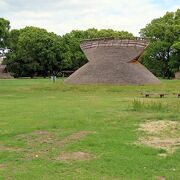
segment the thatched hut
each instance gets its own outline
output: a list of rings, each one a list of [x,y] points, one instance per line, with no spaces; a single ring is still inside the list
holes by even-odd
[[[2,64],[3,60],[4,59],[0,58],[0,79],[2,79],[6,78],[4,79],[8,78],[12,78],[12,76],[9,76],[11,75],[7,72],[6,67],[7,66]]]
[[[175,79],[179,79],[180,81],[180,71],[179,71],[175,73]]]
[[[87,40],[81,43],[80,47],[85,54],[89,62],[79,69],[68,78],[65,82],[73,84],[118,84],[156,84],[160,82],[158,78],[157,78],[149,71],[142,65],[138,62],[139,58],[143,54],[144,50],[148,45],[148,41],[144,39],[131,39],[133,40],[125,39],[113,39],[103,39]]]

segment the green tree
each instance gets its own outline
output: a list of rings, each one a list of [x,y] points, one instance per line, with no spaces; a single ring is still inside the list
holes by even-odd
[[[18,39],[21,32],[21,30],[15,29],[14,29],[9,32],[9,36],[7,40],[8,41],[7,44],[8,42],[8,47],[13,50],[16,51],[18,43]]]
[[[161,76],[169,78],[173,76],[172,65],[174,63],[171,63],[172,59],[176,60],[173,57],[173,47],[175,43],[179,40],[180,34],[180,8],[179,10],[178,8],[176,12],[168,12],[162,17],[152,20],[151,23],[147,24],[145,28],[141,29],[140,33],[141,37],[149,37],[151,38],[151,42],[149,46],[143,56],[142,59],[143,64],[149,68],[153,73],[159,76]]]
[[[171,69],[174,73],[178,71],[180,71],[180,41],[178,42],[174,44],[173,44],[172,48],[173,50],[171,60],[169,64]]]
[[[58,74],[61,70],[62,55],[61,50],[62,45],[61,38],[53,33],[50,33],[43,29],[38,28],[34,27],[27,27],[23,29],[22,29],[18,32],[14,30],[14,31],[11,32],[11,43],[10,43],[13,50],[13,52],[8,54],[7,59],[6,58],[5,62],[7,65],[8,70],[13,73],[15,77],[24,76],[28,76],[33,77],[36,75],[44,75],[42,76],[54,75]]]
[[[3,18],[0,18],[0,47],[5,48],[7,45],[7,40],[9,35],[10,23],[9,21]]]

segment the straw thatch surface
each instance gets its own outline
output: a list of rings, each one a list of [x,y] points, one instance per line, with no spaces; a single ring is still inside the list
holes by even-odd
[[[10,75],[6,70],[6,65],[4,65],[0,64],[0,79],[4,79],[11,78],[13,77],[11,76]]]
[[[175,75],[175,79],[180,79],[180,71],[178,72],[176,72]]]
[[[141,56],[144,50],[148,44],[145,40],[131,40],[123,39],[125,40],[115,39],[104,39],[100,40],[86,41],[81,44],[81,48],[85,54],[89,61],[89,62],[79,69],[68,78],[65,82],[75,84],[98,84],[96,83],[103,84],[103,83],[110,84],[154,84],[159,83],[159,80],[150,72],[142,65],[138,61],[139,57]]]

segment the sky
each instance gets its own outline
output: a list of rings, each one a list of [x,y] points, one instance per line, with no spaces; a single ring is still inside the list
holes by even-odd
[[[10,20],[12,29],[18,29],[23,28],[26,26],[34,26],[44,28],[51,32],[58,33],[56,34],[62,35],[71,31],[72,30],[85,30],[89,28],[106,29],[112,29],[122,31],[120,30],[128,31],[138,36],[138,34],[141,28],[145,27],[146,24],[151,22],[152,19],[157,18],[164,15],[168,11],[176,11],[177,8],[180,8],[180,0],[0,0],[0,17]]]

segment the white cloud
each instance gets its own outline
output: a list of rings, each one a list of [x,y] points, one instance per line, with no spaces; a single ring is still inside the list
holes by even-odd
[[[11,21],[12,28],[22,28],[28,25],[42,27],[59,34],[63,34],[72,30],[73,29],[85,29],[94,27],[99,29],[102,28],[110,28],[118,30],[126,30],[135,34],[138,35],[139,30],[143,27],[154,18],[161,16],[167,11],[176,10],[179,4],[173,0],[160,0],[165,4],[156,3],[152,0],[137,0],[139,1],[131,0],[127,1],[127,0],[76,0],[35,0],[37,1],[29,0],[0,0],[0,10],[3,16]],[[167,9],[165,5],[169,5]]]

